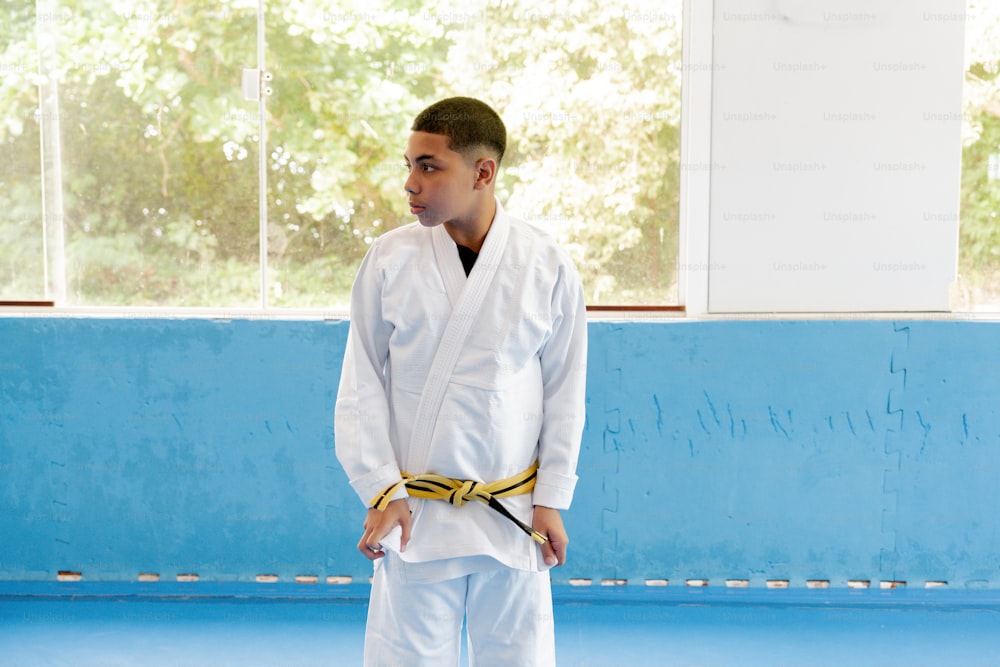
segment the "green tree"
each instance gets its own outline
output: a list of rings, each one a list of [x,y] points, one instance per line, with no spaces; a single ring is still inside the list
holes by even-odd
[[[483,29],[469,31],[453,46],[454,88],[472,81],[475,90],[504,110],[513,149],[505,184],[512,208],[539,225],[549,228],[571,252],[582,273],[589,302],[623,304],[676,302],[681,49],[681,3],[645,1],[612,6],[589,2],[566,2],[543,7],[520,0],[489,7]]]
[[[40,299],[44,297],[44,267],[40,260],[43,250],[41,227],[42,214],[39,143],[40,139],[32,113],[37,107],[37,83],[33,80],[38,70],[37,46],[34,38],[35,12],[29,4],[7,3],[0,10],[0,147],[5,155],[0,161],[0,299]]]
[[[514,209],[562,237],[579,260],[593,300],[665,299],[641,286],[671,284],[675,249],[679,11],[668,13],[649,2],[629,5],[637,11],[598,8],[596,3],[567,2],[542,11],[522,2],[470,6],[447,0],[386,2],[361,10],[355,3],[269,2],[265,16],[270,95],[267,99],[267,190],[270,302],[275,305],[322,306],[344,304],[356,265],[375,235],[410,221],[402,194],[401,150],[413,115],[432,100],[450,94],[477,94],[501,108],[510,127],[513,146],[502,186]],[[77,0],[37,16],[29,5],[4,6],[3,63],[25,63],[0,82],[0,141],[12,159],[4,165],[0,217],[2,297],[41,296],[25,286],[41,284],[41,186],[35,28],[55,40],[54,76],[59,86],[68,301],[74,304],[240,306],[256,304],[258,240],[258,109],[239,93],[243,69],[256,65],[256,3],[234,0],[208,4],[169,0],[87,3]]]
[[[1000,160],[1000,9],[994,1],[970,0],[967,15],[966,74],[963,117],[963,164],[960,213],[959,269],[961,290],[959,307],[965,309],[986,305],[1000,306],[1000,175],[997,164]]]

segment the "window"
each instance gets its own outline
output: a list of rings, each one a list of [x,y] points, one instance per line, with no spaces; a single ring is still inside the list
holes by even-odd
[[[500,194],[510,211],[554,232],[579,264],[591,304],[676,303],[678,215],[681,1],[502,3],[422,2],[336,3],[295,0],[268,2],[261,18],[253,1],[178,4],[164,1],[74,3],[42,0],[35,5],[7,2],[0,11],[0,147],[9,158],[0,169],[0,300],[54,298],[60,306],[344,307],[357,265],[374,236],[410,221],[402,191],[402,150],[413,115],[437,98],[457,94],[482,97],[498,108],[508,125],[511,148],[501,173]],[[260,24],[264,29],[264,104],[243,96],[244,69],[257,68]]]
[[[16,8],[25,3],[7,3],[4,9],[17,20],[5,21],[5,62],[21,63],[37,50],[39,66],[2,81],[7,123],[4,151],[13,156],[4,183],[28,180],[30,187],[4,189],[3,211],[24,211],[5,221],[3,235],[15,229],[22,249],[11,247],[6,252],[30,255],[34,272],[10,267],[0,287],[4,299],[44,293],[64,305],[251,305],[255,303],[256,141],[242,119],[246,106],[239,97],[240,64],[254,61],[256,10],[221,12],[199,2],[169,13],[154,3],[96,2],[83,7],[78,3],[38,2],[37,12]],[[38,266],[45,268],[45,282],[36,279]]]
[[[955,309],[1000,311],[1000,5],[989,0],[969,0],[967,13],[963,16],[966,26],[966,71],[962,120],[963,168],[961,187],[959,277]]]
[[[67,306],[344,308],[358,261],[376,235],[410,221],[401,191],[404,174],[400,156],[412,117],[431,101],[452,94],[481,96],[499,108],[510,130],[510,150],[501,173],[500,194],[510,211],[554,232],[580,266],[590,304],[674,304],[682,300],[677,281],[708,285],[708,271],[725,265],[729,275],[714,277],[715,289],[729,278],[736,290],[748,279],[722,260],[725,242],[738,254],[742,244],[717,224],[696,256],[679,265],[680,81],[686,67],[706,68],[707,77],[731,72],[708,60],[681,64],[681,0],[561,1],[543,6],[519,0],[460,3],[456,0],[336,2],[273,0],[259,17],[257,1],[243,0],[180,4],[163,0],[41,1],[0,5],[0,300],[52,299]],[[923,12],[925,22],[965,23],[966,41],[958,279],[951,306],[960,311],[1000,310],[1000,7],[986,0],[967,0],[966,12]],[[240,88],[247,70],[258,67],[261,53],[269,96],[247,100]],[[708,156],[687,160],[687,171],[709,170],[717,193],[730,172],[719,171]],[[859,21],[849,11],[819,18],[827,27],[848,28]],[[716,15],[744,13],[736,3],[716,6]],[[924,221],[955,225],[954,216],[943,209],[927,215],[953,218]],[[832,212],[843,216],[866,204],[852,201]],[[842,99],[847,116],[864,102]],[[941,124],[956,120],[942,111]]]
[[[35,113],[39,109],[37,79],[39,71],[38,49],[35,40],[35,12],[31,6],[6,3],[0,10],[0,134],[0,148],[5,156],[0,161],[0,299],[42,300],[45,296],[46,273],[44,260],[45,222],[61,222],[51,216],[45,217],[42,208],[42,195],[39,120]]]

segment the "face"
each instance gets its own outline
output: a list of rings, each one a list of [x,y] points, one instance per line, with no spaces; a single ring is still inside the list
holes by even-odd
[[[459,225],[475,216],[476,194],[480,171],[476,164],[469,164],[463,156],[448,147],[449,139],[443,135],[414,131],[410,136],[404,156],[409,174],[404,184],[410,205],[410,210],[424,226],[431,227],[444,223]]]

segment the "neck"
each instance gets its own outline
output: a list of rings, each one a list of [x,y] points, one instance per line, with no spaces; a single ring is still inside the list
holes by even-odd
[[[456,243],[479,253],[491,226],[496,213],[496,201],[491,198],[487,206],[483,206],[479,213],[469,218],[461,220],[456,220],[444,223],[445,229]]]

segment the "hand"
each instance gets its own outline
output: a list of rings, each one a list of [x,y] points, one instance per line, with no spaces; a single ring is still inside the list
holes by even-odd
[[[545,544],[540,545],[543,557],[547,565],[551,566],[564,565],[566,558],[566,553],[569,540],[559,510],[541,506],[535,506],[532,521],[532,528],[548,538]]]
[[[385,555],[381,545],[381,540],[398,525],[402,530],[400,542],[400,552],[404,552],[410,538],[411,518],[409,507],[405,499],[398,499],[389,503],[384,510],[369,509],[363,525],[365,531],[357,546],[358,550],[368,559],[373,561]]]

